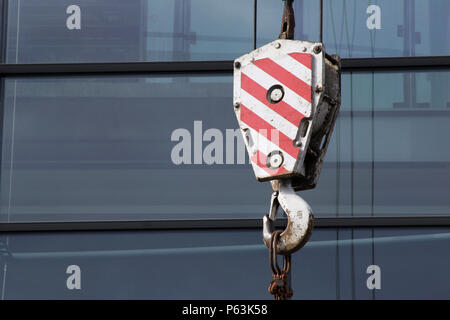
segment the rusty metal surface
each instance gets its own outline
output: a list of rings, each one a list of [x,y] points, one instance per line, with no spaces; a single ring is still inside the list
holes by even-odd
[[[282,232],[281,230],[277,230],[272,233],[270,243],[271,241],[269,256],[270,264],[273,274],[273,278],[268,288],[268,292],[273,295],[275,300],[285,300],[290,299],[293,295],[293,290],[290,284],[291,255],[285,255],[283,258],[283,268],[280,268],[277,261],[277,245],[280,235]]]
[[[294,0],[284,0],[285,3],[284,6],[282,18],[281,32],[279,36],[279,39],[294,39],[295,20],[294,11],[292,5],[292,4]]]

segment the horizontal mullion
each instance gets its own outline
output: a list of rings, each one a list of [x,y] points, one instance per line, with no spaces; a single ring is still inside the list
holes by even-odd
[[[197,61],[175,62],[135,62],[113,63],[74,63],[40,64],[0,64],[0,76],[41,76],[64,75],[91,75],[114,74],[172,74],[195,73],[233,73],[233,61],[228,60],[226,61]],[[341,60],[342,72],[386,71],[398,71],[429,70],[450,69],[450,56],[433,56],[431,57],[403,57],[381,58],[346,58]]]
[[[450,56],[419,56],[415,57],[396,57],[374,58],[350,58],[341,60],[341,67],[344,72],[373,71],[407,71],[426,70],[431,69],[435,70],[442,69],[446,69],[450,68]]]
[[[133,221],[97,221],[75,222],[26,222],[0,223],[0,233],[33,232],[55,232],[98,231],[122,231],[167,230],[190,230],[213,229],[262,229],[262,219],[209,219],[197,220],[193,219],[191,220],[155,220]],[[398,216],[396,217],[346,217],[324,218],[315,218],[315,228],[370,228],[393,227],[450,227],[450,216],[408,216],[402,217]],[[286,225],[287,219],[277,219],[275,225],[279,227]]]
[[[126,74],[144,74],[153,73],[157,74],[176,73],[227,73],[232,71],[233,65],[233,61],[189,61],[187,62],[136,62],[114,63],[77,63],[47,64],[0,64],[0,76],[23,76],[36,75],[41,76],[50,75],[79,75]]]

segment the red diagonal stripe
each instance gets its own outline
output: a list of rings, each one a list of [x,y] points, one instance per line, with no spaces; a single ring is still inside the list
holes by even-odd
[[[285,85],[293,91],[309,102],[311,102],[311,86],[300,79],[279,65],[269,58],[265,58],[254,61],[254,64],[262,70]]]
[[[281,167],[277,169],[271,169],[267,167],[266,160],[267,156],[258,150],[256,154],[254,154],[251,158],[252,162],[253,162],[268,173],[270,176],[288,173],[288,171],[283,167]]]
[[[267,101],[267,90],[249,77],[243,73],[241,75],[241,88],[251,95],[256,99],[277,113],[297,127],[298,127],[301,121],[304,117],[304,115],[290,105],[283,101],[273,104]]]
[[[288,137],[267,122],[261,118],[255,113],[243,105],[241,103],[240,120],[252,128],[267,139],[272,142],[278,146],[285,152],[289,154],[296,159],[299,152],[299,149],[293,146],[293,141]],[[276,133],[278,133],[278,142],[277,137]]]
[[[290,56],[296,60],[309,69],[312,69],[312,61],[311,54],[303,53],[299,53],[295,52],[297,53],[290,53],[289,56]]]

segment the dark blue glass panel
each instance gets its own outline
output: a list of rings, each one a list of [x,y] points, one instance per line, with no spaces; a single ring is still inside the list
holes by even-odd
[[[450,211],[450,185],[447,178],[450,174],[450,150],[447,138],[450,134],[448,123],[450,113],[449,72],[420,72],[364,73],[344,74],[342,78],[342,104],[340,114],[336,123],[322,172],[316,189],[304,192],[305,198],[319,214],[335,216],[372,216],[421,215],[448,215]]]
[[[270,185],[256,182],[237,125],[231,102],[231,77],[203,76],[194,77],[176,76],[172,77],[105,77],[9,79],[5,81],[5,103],[1,201],[2,209],[1,219],[7,221],[128,219],[167,218],[227,218],[261,217],[267,211],[267,203],[260,198],[270,198]]]
[[[170,76],[130,77],[6,78],[5,85],[1,188],[1,221],[145,219],[164,218],[260,218],[268,209],[270,184],[257,182],[251,169],[232,108],[232,78],[228,76]],[[449,115],[448,72],[370,73],[344,74],[342,80],[342,105],[317,188],[300,194],[311,204],[316,216],[449,215],[450,187],[446,179],[449,175],[450,150],[446,138],[450,133],[447,123]]]
[[[231,0],[226,1],[214,0],[167,0],[163,1],[151,0],[99,0],[95,1],[81,0],[75,2],[68,0],[43,0],[39,1],[21,0],[8,1],[7,56],[6,63],[44,63],[107,62],[170,61],[203,60],[218,60],[233,59],[243,53],[251,50],[253,41],[253,0]]]
[[[1,298],[6,299],[272,299],[267,290],[271,275],[268,259],[268,249],[262,244],[261,231],[198,231],[127,232],[26,234],[18,234],[0,237],[5,249],[0,257],[0,278]],[[450,262],[447,252],[450,244],[450,230],[446,228],[424,228],[420,229],[365,229],[315,230],[311,239],[303,249],[293,255],[292,282],[296,299],[450,299],[450,278],[447,272]],[[380,289],[368,290],[367,280],[372,273],[367,271],[368,266],[379,266],[380,274]],[[69,266],[79,266],[80,289],[67,289],[77,284],[72,276],[74,271],[66,272]]]
[[[450,31],[450,21],[448,13],[450,9],[450,3],[446,0],[377,0],[371,1],[349,0],[323,0],[323,41],[328,53],[335,53],[343,57],[433,56],[450,55],[450,39],[447,35]],[[296,18],[295,39],[302,40],[319,41],[319,0],[295,0],[293,6]],[[258,44],[262,45],[277,38],[281,28],[282,2],[277,0],[268,0],[259,2],[258,18],[260,22],[258,26]]]

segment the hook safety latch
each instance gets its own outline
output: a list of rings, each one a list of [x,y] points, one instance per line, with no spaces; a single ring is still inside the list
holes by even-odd
[[[269,249],[271,245],[271,237],[274,230],[274,223],[279,206],[281,205],[288,218],[286,229],[280,235],[277,244],[277,253],[284,255],[288,255],[302,248],[306,243],[311,235],[314,223],[314,219],[312,210],[308,203],[295,192],[290,179],[283,179],[278,181],[278,190],[272,194],[270,211],[269,215],[265,215],[263,219],[263,236],[264,242]]]

